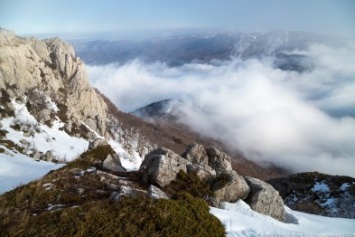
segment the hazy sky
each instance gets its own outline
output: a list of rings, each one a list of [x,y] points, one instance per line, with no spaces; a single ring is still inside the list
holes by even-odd
[[[103,1],[93,0],[6,0],[0,0],[0,26],[14,31],[18,34],[82,34],[86,33],[97,34],[104,32],[121,32],[121,34],[133,32],[149,33],[155,31],[197,29],[195,28],[247,31],[292,30],[315,31],[316,32],[355,36],[355,1],[351,0],[296,0],[292,1],[282,0],[169,0],[107,0]]]

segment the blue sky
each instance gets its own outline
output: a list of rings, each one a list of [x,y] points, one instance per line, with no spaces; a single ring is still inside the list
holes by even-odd
[[[118,32],[122,35],[137,32],[144,34],[150,32],[161,32],[168,30],[210,29],[217,30],[252,31],[291,30],[300,30],[351,36],[355,36],[355,1],[351,0],[296,0],[292,1],[284,0],[151,0],[108,0],[102,1],[94,0],[0,0],[0,26],[14,31],[18,34],[85,34],[89,33],[93,35],[105,32]]]

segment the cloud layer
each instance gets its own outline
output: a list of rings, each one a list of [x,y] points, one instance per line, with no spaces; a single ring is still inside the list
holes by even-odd
[[[332,49],[321,45],[315,45],[305,52],[289,52],[305,55],[312,65],[312,69],[302,73],[291,71],[283,71],[274,67],[274,58],[254,59],[245,60],[235,59],[225,62],[217,62],[213,64],[186,64],[180,67],[169,67],[162,63],[145,64],[137,60],[123,65],[89,66],[87,68],[93,85],[110,98],[121,110],[129,112],[152,102],[170,98],[179,98],[185,102],[177,109],[183,114],[181,121],[188,124],[191,128],[204,135],[220,139],[231,148],[241,150],[250,160],[272,162],[299,171],[315,171],[354,176],[355,157],[355,62],[352,58],[355,53],[354,47]]]

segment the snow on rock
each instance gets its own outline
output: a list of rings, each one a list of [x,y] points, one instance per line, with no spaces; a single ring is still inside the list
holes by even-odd
[[[286,223],[278,221],[268,216],[255,212],[243,201],[240,200],[235,203],[222,203],[221,209],[211,207],[209,212],[214,215],[225,225],[227,234],[228,237],[239,237],[262,236],[325,236],[355,236],[355,219],[332,218],[302,213],[301,212],[293,211],[285,206],[287,214],[295,219],[295,223]]]
[[[12,103],[15,109],[15,117],[2,119],[1,122],[4,130],[9,131],[6,135],[6,139],[10,140],[19,145],[22,146],[20,141],[26,140],[29,145],[26,149],[30,152],[34,149],[40,152],[45,153],[50,150],[51,150],[58,161],[70,161],[74,159],[87,149],[89,142],[82,138],[72,137],[60,129],[65,125],[59,119],[55,120],[52,127],[38,123],[38,122],[28,111],[24,103],[20,104],[13,99]],[[31,134],[26,136],[24,132],[16,130],[10,125],[19,124],[26,126]],[[48,102],[51,106],[55,106],[55,105]]]
[[[51,170],[59,168],[64,164],[56,164],[49,162],[40,161],[38,162],[28,156],[34,153],[40,156],[50,152],[56,160],[64,162],[73,160],[88,148],[88,141],[81,138],[72,137],[60,129],[65,125],[58,118],[54,121],[51,128],[38,122],[29,112],[25,104],[13,99],[11,102],[15,110],[15,117],[3,118],[0,122],[2,125],[1,129],[7,131],[6,136],[2,139],[10,141],[23,148],[23,155],[18,151],[14,151],[15,148],[8,148],[4,145],[0,145],[0,147],[4,152],[0,153],[0,194],[15,188],[20,185],[42,177]],[[47,97],[47,105],[56,111],[56,105]],[[26,130],[16,128],[15,124]],[[26,97],[22,97],[23,101],[26,101]]]
[[[140,155],[136,152],[134,150],[132,155],[131,155],[123,148],[121,144],[116,141],[112,139],[110,139],[108,143],[119,156],[120,157],[121,165],[128,171],[138,170],[143,160],[143,158],[139,156]]]

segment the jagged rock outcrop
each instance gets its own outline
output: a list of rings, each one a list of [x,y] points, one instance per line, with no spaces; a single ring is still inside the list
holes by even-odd
[[[140,167],[139,172],[144,173],[144,181],[159,185],[160,187],[164,187],[172,181],[176,179],[177,174],[182,170],[183,172],[187,173],[187,166],[189,163],[188,161],[170,150],[165,148],[158,148],[145,156],[145,158]]]
[[[245,177],[246,181],[250,187],[251,191],[247,199],[245,200],[250,206],[253,210],[263,214],[268,215],[272,217],[281,221],[285,221],[285,213],[284,204],[282,199],[278,192],[271,185],[260,180],[255,178],[249,177]]]
[[[34,116],[39,123],[51,126],[57,118],[65,123],[64,130],[72,136],[81,137],[91,141],[99,135],[107,140],[113,139],[122,144],[123,149],[127,151],[129,155],[138,154],[142,157],[158,146],[147,137],[146,133],[142,135],[142,130],[126,124],[133,119],[125,117],[124,113],[115,113],[117,109],[107,98],[91,87],[85,69],[85,65],[75,54],[73,47],[59,38],[40,40],[33,38],[18,37],[13,32],[0,28],[0,53],[1,57],[0,64],[0,119],[6,117],[14,117],[15,109],[11,100],[15,99],[17,104],[25,104],[30,114]],[[32,136],[30,132],[24,131],[24,136]]]
[[[213,186],[214,197],[210,197],[211,202],[215,207],[221,202],[234,202],[240,199],[244,199],[248,196],[250,189],[243,177],[239,175],[231,169],[230,158],[226,154],[214,148],[205,149],[202,145],[196,144],[190,144],[182,157],[168,149],[164,148],[160,148],[153,151],[146,156],[139,170],[144,176],[144,182],[156,184],[163,188],[176,179],[177,175],[181,170],[186,173],[194,172],[201,180],[205,180]]]
[[[299,173],[287,177],[274,179],[267,181],[277,190],[278,190],[286,205],[292,209],[304,212],[332,217],[351,218],[355,218],[355,178],[344,176],[335,176],[314,172],[307,172],[305,173]]]
[[[106,133],[107,106],[102,99],[90,85],[86,73],[84,64],[80,59],[76,57],[72,46],[58,38],[54,38],[41,41],[34,38],[25,38],[16,36],[11,32],[0,28],[0,53],[1,57],[0,66],[0,84],[1,96],[4,96],[5,92],[11,97],[20,97],[33,92],[38,94],[35,98],[29,97],[28,105],[37,113],[34,113],[38,120],[44,122],[48,121],[52,118],[51,113],[57,114],[55,110],[46,110],[42,108],[45,106],[46,97],[50,97],[58,106],[60,111],[60,116],[68,122],[75,124],[77,128],[83,123],[104,136]],[[74,126],[70,126],[66,129],[72,132]],[[36,106],[43,107],[36,110]]]

